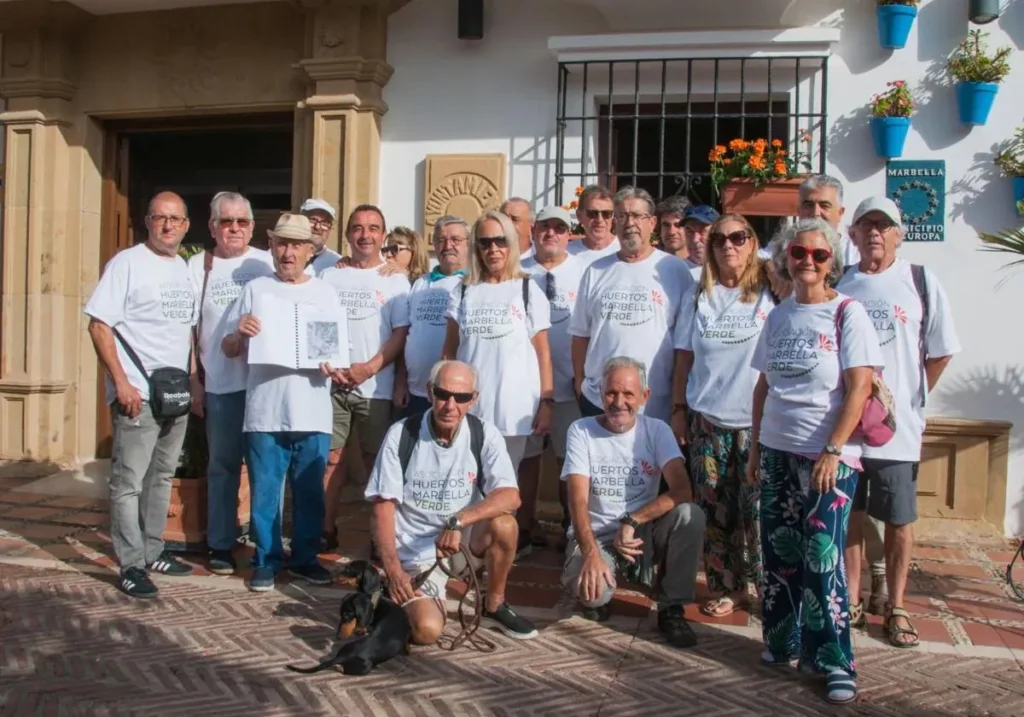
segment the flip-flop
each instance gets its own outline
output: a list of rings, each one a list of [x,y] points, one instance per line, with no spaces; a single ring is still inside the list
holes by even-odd
[[[737,608],[735,601],[731,598],[727,596],[707,601],[701,608],[701,612],[706,615],[715,618],[723,618],[733,613]],[[727,610],[723,612],[718,609],[727,606]]]

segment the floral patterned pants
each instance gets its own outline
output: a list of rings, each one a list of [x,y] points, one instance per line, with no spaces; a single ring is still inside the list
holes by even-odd
[[[706,532],[704,546],[704,563],[708,589],[715,595],[746,591],[748,584],[760,589],[762,582],[761,548],[759,537],[759,488],[748,484],[745,477],[750,443],[750,429],[736,430],[717,427],[694,412],[690,426],[690,466],[695,486],[696,500],[706,515]]]
[[[852,498],[859,474],[845,464],[839,463],[836,487],[824,495],[809,489],[814,461],[798,455],[761,446],[761,526],[764,554],[764,585],[762,595],[763,638],[767,649],[778,662],[799,654],[801,663],[823,673],[840,668],[856,676],[851,646],[848,589],[843,557]]]

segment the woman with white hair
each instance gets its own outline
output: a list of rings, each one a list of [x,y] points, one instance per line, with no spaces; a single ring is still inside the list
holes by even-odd
[[[861,465],[862,439],[854,434],[871,393],[873,372],[884,365],[874,328],[863,306],[833,289],[842,275],[839,235],[830,225],[819,219],[802,219],[785,228],[773,244],[773,260],[783,280],[792,282],[793,294],[771,312],[759,338],[751,365],[761,374],[753,394],[753,423],[747,479],[760,485],[764,583],[762,594],[764,664],[785,665],[798,656],[802,671],[826,675],[828,702],[846,703],[856,699],[856,670],[851,647],[848,587],[843,555],[851,506]]]
[[[518,232],[509,217],[496,211],[488,211],[473,224],[469,245],[469,274],[452,290],[447,311],[447,332],[442,358],[462,360],[479,372],[479,397],[471,412],[495,424],[505,438],[515,468],[526,457],[529,441],[542,442],[551,425],[554,383],[548,336],[550,325],[550,304],[543,291],[521,268]]]

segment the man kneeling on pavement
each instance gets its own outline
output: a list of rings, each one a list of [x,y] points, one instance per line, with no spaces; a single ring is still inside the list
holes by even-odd
[[[439,557],[445,559],[453,575],[465,568],[465,555],[459,551],[466,540],[472,570],[487,569],[483,621],[512,638],[529,639],[539,635],[535,627],[505,603],[504,593],[517,548],[518,530],[513,513],[520,505],[517,477],[498,428],[468,413],[477,398],[477,375],[472,367],[460,361],[440,361],[433,367],[427,387],[432,403],[428,412],[409,416],[390,427],[376,459],[365,495],[373,503],[375,542],[388,579],[391,598],[406,609],[412,626],[412,640],[418,644],[434,644],[445,626],[447,574],[439,568],[431,569]]]
[[[670,644],[680,648],[692,647],[698,641],[683,612],[684,606],[694,601],[697,567],[702,551],[706,516],[693,501],[691,485],[676,438],[666,422],[639,413],[649,397],[644,364],[627,357],[610,358],[603,370],[602,394],[604,415],[576,420],[568,430],[565,460],[561,478],[568,483],[569,506],[572,520],[562,581],[581,601],[585,619],[607,621],[618,574],[631,583],[654,584],[654,567],[658,565],[658,627]],[[659,492],[663,477],[667,492]]]

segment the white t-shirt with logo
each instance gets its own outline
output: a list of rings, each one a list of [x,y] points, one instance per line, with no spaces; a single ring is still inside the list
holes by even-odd
[[[759,336],[775,304],[766,288],[751,302],[742,302],[742,290],[715,284],[709,295],[701,290],[699,305],[694,305],[698,286],[694,285],[683,298],[675,328],[674,341],[676,349],[694,352],[694,359],[687,383],[687,402],[691,409],[701,414],[714,424],[725,428],[741,429],[750,427],[752,422],[752,397],[759,375],[750,365]]]
[[[857,267],[845,274],[837,287],[843,292],[858,299],[865,308],[875,329],[885,362],[884,379],[893,395],[896,406],[896,434],[890,442],[880,447],[864,446],[864,457],[915,462],[920,460],[921,442],[926,422],[921,389],[927,394],[927,383],[920,356],[919,343],[923,313],[923,307],[912,277],[911,264],[897,258],[889,268],[878,274],[863,274]],[[948,297],[934,274],[924,269],[929,309],[929,320],[925,330],[925,354],[931,357],[950,356],[962,350],[955,329]]]
[[[470,431],[464,420],[450,447],[443,447],[434,440],[430,426],[432,410],[423,415],[418,440],[410,457],[407,474],[403,477],[399,452],[399,447],[405,419],[389,427],[371,473],[365,493],[366,500],[378,499],[397,501],[395,528],[398,557],[405,569],[433,564],[436,557],[435,543],[448,518],[500,488],[518,488],[517,478],[503,438],[494,426],[485,421],[481,461],[483,476],[478,476],[476,460],[472,453]]]
[[[452,290],[463,281],[459,275],[442,278],[430,283],[429,274],[420,277],[413,285],[409,295],[409,311],[410,327],[404,351],[408,387],[410,394],[427,399],[427,388],[430,372],[436,362],[441,360],[447,327],[447,310]]]
[[[532,259],[523,263],[523,270],[531,276],[546,297],[549,274],[554,282],[554,298],[550,300],[550,321],[549,340],[554,379],[554,397],[556,402],[575,401],[571,355],[571,337],[568,332],[569,323],[576,301],[580,283],[586,266],[575,257],[568,255],[563,262],[549,271]]]
[[[773,449],[805,455],[819,455],[827,444],[836,423],[845,394],[841,371],[857,367],[884,367],[884,360],[872,325],[862,305],[855,300],[846,305],[841,344],[837,352],[836,312],[845,295],[839,293],[832,301],[816,304],[799,304],[793,295],[783,301],[771,312],[758,340],[751,366],[765,375],[769,388],[760,430],[760,442]],[[855,434],[841,450],[844,457],[858,460],[862,453],[862,442]]]
[[[226,259],[215,257],[206,284],[205,294],[203,294],[204,270],[206,251],[189,258],[188,268],[197,304],[202,300],[202,313],[200,343],[200,358],[205,371],[205,389],[207,393],[225,394],[246,390],[247,364],[244,357],[229,359],[221,350],[221,342],[225,336],[235,331],[238,325],[229,325],[226,321],[227,310],[240,294],[244,286],[253,279],[274,274],[273,260],[269,252],[250,246],[242,255]]]
[[[523,436],[531,434],[533,420],[539,404],[541,386],[538,358],[531,340],[538,332],[550,329],[550,307],[547,299],[534,282],[527,279],[529,294],[529,311],[523,307],[523,279],[517,278],[496,284],[484,283],[467,285],[463,301],[461,283],[453,288],[446,316],[456,321],[459,327],[459,344],[457,359],[473,366],[478,374],[479,397],[472,410],[475,415],[496,425],[502,436]]]
[[[569,335],[590,338],[584,368],[583,395],[596,406],[602,406],[602,373],[605,362],[614,357],[625,356],[643,362],[647,369],[647,381],[651,391],[650,399],[644,408],[646,414],[668,421],[671,412],[672,376],[674,361],[672,336],[682,296],[694,283],[686,263],[678,257],[655,250],[644,260],[633,263],[623,262],[616,256],[607,256],[591,264],[583,276],[576,306],[569,327]]]
[[[109,260],[97,285],[84,310],[85,314],[102,322],[118,332],[133,350],[148,373],[158,368],[178,368],[189,372],[190,331],[196,320],[195,300],[186,263],[180,256],[162,257],[142,243],[120,252]],[[149,384],[127,354],[121,341],[115,337],[118,358],[129,382],[139,393],[143,401],[149,399]],[[108,374],[105,378],[106,388],[106,402],[110,405],[116,398],[116,391]]]
[[[296,369],[266,364],[253,364],[248,367],[247,392],[243,432],[304,432],[331,433],[333,424],[333,411],[330,395],[330,379],[320,373],[319,369]],[[275,276],[256,278],[246,285],[228,313],[228,324],[236,327],[242,315],[253,313],[254,297],[258,295],[272,295],[299,305],[308,305],[327,310],[340,309],[336,293],[332,287],[316,277],[299,284],[284,283]]]
[[[305,272],[308,276],[315,277],[319,277],[326,269],[336,267],[337,262],[343,257],[339,253],[326,247],[322,252],[314,257],[312,262],[306,267]]]
[[[668,424],[651,416],[637,415],[636,425],[629,431],[618,435],[602,427],[597,417],[582,418],[574,422],[568,430],[565,459],[560,479],[567,480],[570,475],[585,475],[591,480],[588,506],[592,529],[599,542],[611,539],[619,528],[619,520],[624,513],[639,510],[657,497],[663,469],[669,462],[682,456],[678,443]]]
[[[576,239],[568,242],[567,247],[568,254],[575,256],[585,267],[590,265],[599,259],[617,253],[621,247],[619,239],[616,236],[611,243],[603,249],[595,250],[588,248],[582,239]]]
[[[353,364],[365,362],[374,357],[391,337],[395,329],[409,326],[409,281],[404,274],[380,275],[379,266],[365,269],[348,267],[343,269],[327,268],[319,277],[336,290],[341,305],[347,309],[350,346],[350,360]],[[393,396],[395,367],[393,362],[357,387],[353,392],[366,398],[391,400]]]

